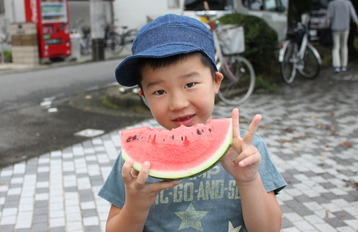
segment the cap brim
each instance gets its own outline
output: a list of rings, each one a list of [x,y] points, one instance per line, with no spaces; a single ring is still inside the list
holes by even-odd
[[[135,72],[136,64],[139,59],[146,58],[163,58],[172,56],[180,54],[193,53],[191,52],[202,51],[198,48],[190,45],[178,44],[166,44],[166,45],[154,47],[137,54],[129,56],[120,63],[115,70],[115,76],[118,83],[124,86],[134,86],[138,84],[135,77]]]

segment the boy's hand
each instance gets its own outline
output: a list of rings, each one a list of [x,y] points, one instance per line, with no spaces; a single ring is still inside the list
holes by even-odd
[[[243,183],[247,183],[252,181],[256,179],[258,175],[258,171],[261,161],[261,156],[259,152],[256,147],[252,145],[252,143],[262,117],[260,115],[256,115],[253,119],[248,129],[243,138],[242,139],[240,135],[239,120],[239,113],[237,108],[232,111],[233,129],[233,142],[232,146],[228,152],[223,158],[221,162],[226,171],[234,177],[236,181]]]
[[[139,172],[133,169],[133,161],[127,160],[124,164],[122,170],[122,177],[125,183],[126,197],[126,204],[128,204],[135,209],[144,211],[148,210],[154,203],[158,194],[164,189],[168,189],[180,184],[180,180],[168,181],[165,180],[160,182],[154,183],[150,183],[146,182],[147,180],[150,167],[150,162],[145,162],[143,163],[141,171]]]

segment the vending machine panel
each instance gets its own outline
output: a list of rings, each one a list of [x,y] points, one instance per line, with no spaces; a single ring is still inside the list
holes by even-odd
[[[71,55],[71,50],[70,33],[68,11],[68,4],[67,0],[25,0],[26,21],[29,22],[37,23],[39,54],[40,58],[55,58],[66,57]]]

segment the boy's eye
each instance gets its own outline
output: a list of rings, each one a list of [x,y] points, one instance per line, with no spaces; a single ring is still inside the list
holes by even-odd
[[[194,82],[192,82],[187,84],[186,83],[185,88],[190,88],[196,85],[196,83]]]
[[[165,91],[163,90],[158,90],[153,93],[156,95],[161,95],[165,94]]]

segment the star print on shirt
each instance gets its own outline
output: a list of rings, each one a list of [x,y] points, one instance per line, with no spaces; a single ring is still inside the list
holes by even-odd
[[[239,226],[235,228],[234,227],[230,221],[229,222],[228,228],[229,226],[228,231],[229,232],[239,232],[242,226]]]
[[[180,225],[179,230],[181,230],[192,227],[193,228],[200,231],[204,231],[203,230],[201,222],[201,218],[202,218],[209,212],[207,211],[196,211],[192,203],[191,203],[185,211],[177,212],[175,212],[176,215],[182,219],[182,221]]]

